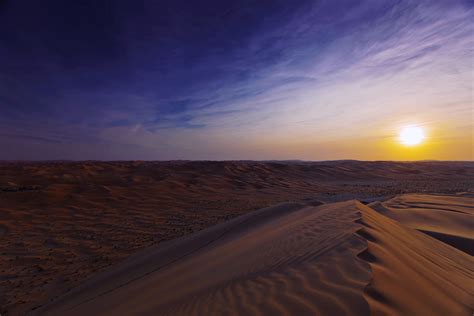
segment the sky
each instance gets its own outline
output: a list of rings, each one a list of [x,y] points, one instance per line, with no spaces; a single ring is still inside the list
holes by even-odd
[[[181,1],[93,0],[70,1],[54,0],[0,0],[0,160],[170,160],[175,159],[224,160],[245,159],[262,160],[279,159],[324,160],[347,159],[374,160],[473,160],[474,108],[474,2],[451,0],[442,1],[366,0],[357,1],[329,0],[314,1],[298,0]],[[399,131],[408,126],[419,126],[426,136],[420,145],[408,147],[398,141]]]

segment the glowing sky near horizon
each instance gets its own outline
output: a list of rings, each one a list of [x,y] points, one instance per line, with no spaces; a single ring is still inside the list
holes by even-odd
[[[292,159],[315,160],[337,159],[392,160],[442,159],[451,160],[473,160],[474,7],[471,1],[208,1],[201,2],[183,1],[0,1],[0,159],[101,159],[114,160],[143,159]],[[399,140],[400,131],[407,126],[420,126],[424,134],[423,142],[415,146],[403,146]]]

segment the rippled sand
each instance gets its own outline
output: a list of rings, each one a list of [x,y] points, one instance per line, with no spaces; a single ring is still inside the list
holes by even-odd
[[[39,314],[58,315],[303,315],[426,315],[471,315],[474,294],[472,286],[474,259],[460,250],[385,216],[355,200],[315,206],[283,204],[255,212],[185,238],[166,246],[153,248],[102,274],[58,300],[38,311]],[[441,204],[438,196],[412,195],[407,198],[430,203],[436,200],[440,209],[449,208],[450,204]],[[474,198],[449,197],[449,201],[469,202],[458,207],[460,211],[471,212],[474,208]],[[406,197],[402,196],[384,203],[394,206]],[[474,220],[470,219],[465,225],[472,228]]]

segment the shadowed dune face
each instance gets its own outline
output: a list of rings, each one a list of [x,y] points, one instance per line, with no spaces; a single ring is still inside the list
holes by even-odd
[[[474,206],[473,199],[468,197],[438,196],[418,194],[405,194],[394,198],[384,202],[374,208],[381,211],[385,215],[407,226],[421,231],[469,254],[474,256]]]
[[[359,222],[365,226],[358,232],[368,241],[368,248],[360,256],[370,264],[372,275],[372,279],[365,292],[373,315],[470,315],[474,309],[474,290],[473,286],[474,274],[474,261],[472,257],[457,249],[413,229],[403,226],[399,223],[378,213],[370,208],[358,203],[362,218]],[[446,201],[443,197],[420,196],[417,202],[436,203],[442,207],[441,201]],[[445,204],[448,210],[453,203]],[[459,198],[449,198],[451,203]],[[414,197],[407,196],[408,201]],[[401,202],[406,199],[402,195]],[[463,203],[463,199],[459,199],[459,203]],[[470,198],[471,205],[474,200]],[[392,201],[393,205],[397,202]]]
[[[0,251],[1,291],[0,302],[1,312],[21,313],[44,303],[81,283],[92,274],[120,261],[140,249],[194,232],[256,209],[284,201],[297,200],[310,205],[318,205],[321,201],[328,202],[356,198],[369,200],[375,196],[388,196],[405,192],[452,192],[467,191],[473,188],[474,164],[462,162],[441,163],[437,162],[411,163],[337,161],[316,163],[290,162],[64,162],[38,163],[0,163]]]

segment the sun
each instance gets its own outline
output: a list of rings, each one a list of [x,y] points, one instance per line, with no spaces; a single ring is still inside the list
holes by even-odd
[[[423,141],[425,137],[423,129],[421,127],[413,126],[409,126],[405,127],[401,130],[399,135],[399,139],[401,143],[407,146],[413,146],[419,144]]]

